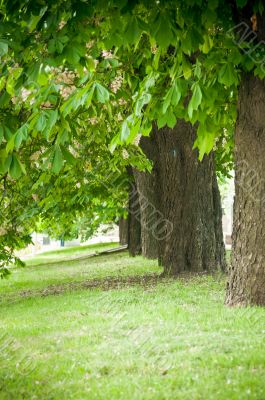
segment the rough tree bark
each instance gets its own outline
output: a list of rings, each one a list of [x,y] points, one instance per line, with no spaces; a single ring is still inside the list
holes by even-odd
[[[158,200],[157,191],[157,184],[155,172],[145,172],[134,170],[134,174],[138,192],[141,212],[141,227],[142,249],[142,255],[147,258],[152,259],[158,259],[158,246],[156,233]],[[141,137],[140,146],[148,158],[153,161],[157,158],[157,147],[153,137],[153,134],[149,137]]]
[[[241,83],[238,105],[238,115],[235,134],[235,194],[233,236],[232,264],[229,273],[226,301],[227,305],[265,305],[265,179],[265,82],[253,76],[244,76]]]
[[[123,217],[122,216],[119,220],[119,243],[120,245],[124,245],[128,244],[128,219]]]
[[[202,162],[198,161],[198,152],[192,149],[196,134],[195,127],[181,119],[173,129],[164,128],[155,133],[159,155],[157,170],[158,185],[160,198],[158,202],[161,206],[160,210],[164,220],[164,230],[160,229],[159,244],[162,264],[166,275],[175,275],[184,271],[209,271],[225,268],[225,251],[222,234],[220,197],[216,179],[213,155],[205,157]]]
[[[130,184],[129,196],[128,207],[128,247],[130,256],[135,256],[141,254],[142,247],[141,240],[141,214],[139,201],[139,197],[136,184],[133,178],[133,171],[129,167],[128,172],[132,177]]]
[[[265,145],[265,82],[250,74],[242,77],[239,93],[237,121],[235,135],[235,186],[236,190],[234,208],[233,242],[232,259],[227,288],[226,305],[265,305],[265,231],[264,227],[265,219],[264,207],[265,203],[265,159],[264,155]],[[233,19],[239,28],[238,33],[239,37],[246,33],[246,25],[248,28],[246,40],[250,41],[253,48],[258,44],[263,45],[265,38],[265,15],[255,14],[255,24],[253,24],[253,2],[248,1],[245,7],[241,9],[234,7]],[[262,64],[264,69],[264,57],[255,61]],[[249,56],[253,56],[250,51]]]
[[[146,255],[146,248],[157,249],[155,255],[159,257],[165,275],[176,275],[183,271],[210,271],[219,268],[225,270],[225,250],[223,241],[221,203],[215,172],[213,156],[205,157],[201,163],[198,159],[198,153],[192,149],[196,134],[195,128],[181,119],[174,129],[165,128],[158,130],[154,128],[151,138],[142,138],[140,145],[147,156],[154,164],[154,168],[151,174],[135,172],[139,192],[144,194],[145,202],[140,199],[142,218],[142,238],[143,254]],[[146,205],[146,198],[154,206],[150,209]],[[150,227],[145,232],[145,226]]]

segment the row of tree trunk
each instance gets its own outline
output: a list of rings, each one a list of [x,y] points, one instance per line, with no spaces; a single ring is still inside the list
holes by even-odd
[[[221,201],[217,182],[213,155],[207,156],[200,163],[196,149],[192,150],[196,132],[190,124],[181,119],[174,129],[164,128],[158,131],[155,127],[150,137],[142,137],[140,145],[145,154],[153,163],[152,173],[136,171],[131,171],[132,179],[129,198],[129,220],[121,222],[126,236],[122,243],[128,242],[130,254],[134,256],[140,254],[147,258],[158,259],[164,270],[164,275],[175,276],[182,272],[189,271],[193,272],[221,270],[226,270],[225,249],[223,241]],[[228,280],[226,298],[226,305],[265,305],[265,214],[264,210],[265,200],[265,181],[264,177],[265,165],[265,125],[264,120],[265,98],[265,83],[257,78],[246,76],[242,82],[239,97],[239,106],[235,137],[236,185],[236,192],[234,208],[234,219],[232,261],[228,268]]]
[[[196,134],[195,127],[181,119],[174,129],[165,128],[158,130],[154,127],[151,137],[141,137],[140,146],[146,155],[153,163],[153,169],[151,173],[134,170],[129,198],[128,237],[129,250],[132,255],[142,253],[146,258],[158,259],[164,270],[165,275],[175,276],[182,272],[189,271],[199,272],[220,269],[225,270],[225,250],[223,240],[221,218],[221,202],[215,172],[213,155],[204,158],[203,162],[199,162],[197,151],[192,149]]]

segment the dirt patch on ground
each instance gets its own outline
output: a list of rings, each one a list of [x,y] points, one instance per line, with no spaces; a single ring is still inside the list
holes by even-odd
[[[142,286],[145,289],[152,290],[158,283],[162,282],[165,284],[169,284],[176,279],[181,280],[184,284],[190,282],[190,280],[207,275],[209,274],[203,272],[201,273],[183,273],[173,278],[166,277],[161,274],[156,273],[152,273],[144,275],[128,276],[110,276],[103,279],[93,279],[50,285],[41,289],[29,290],[25,290],[18,292],[15,294],[8,294],[0,297],[0,304],[8,304],[20,301],[28,298],[45,297],[53,295],[59,295],[68,291],[100,289],[104,291],[112,290],[116,290],[138,285]],[[218,280],[225,276],[222,274],[214,277]]]
[[[165,281],[166,279],[157,274],[148,274],[141,276],[111,277],[107,277],[103,279],[91,279],[89,280],[65,283],[57,285],[50,285],[43,289],[30,290],[26,290],[18,292],[15,296],[12,294],[0,297],[0,303],[11,303],[16,302],[22,299],[40,297],[44,297],[52,295],[59,295],[67,291],[73,291],[85,289],[100,289],[105,291],[110,290],[115,290],[124,288],[136,285],[140,285],[144,287],[148,287],[155,286],[160,281]]]

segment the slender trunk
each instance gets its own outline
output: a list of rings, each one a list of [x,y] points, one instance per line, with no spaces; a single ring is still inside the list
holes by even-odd
[[[141,254],[141,214],[139,201],[139,197],[136,184],[133,178],[130,184],[129,196],[128,215],[128,247],[130,256],[135,256]],[[129,174],[133,176],[131,169],[128,169]]]
[[[128,219],[123,217],[121,217],[119,221],[119,241],[120,245],[124,245],[128,244]]]
[[[198,158],[198,153],[192,149],[196,133],[195,128],[190,124],[180,119],[174,129],[164,128],[156,132],[156,137],[159,154],[157,169],[157,181],[160,199],[157,203],[161,205],[160,211],[163,216],[163,224],[160,228],[159,243],[162,264],[166,275],[176,275],[183,271],[211,271],[219,268],[224,269],[225,263],[225,256],[221,224],[220,199],[216,179],[213,155],[207,156],[200,162]]]
[[[265,116],[265,82],[253,76],[243,76],[239,93],[238,114],[235,136],[235,194],[232,263],[229,273],[229,280],[227,290],[226,301],[227,305],[265,305],[265,214],[264,210],[265,200]]]
[[[226,254],[224,240],[222,225],[222,210],[221,197],[218,186],[216,174],[214,172],[213,183],[213,205],[214,209],[213,210],[215,229],[215,235],[216,251],[215,256],[216,254],[216,264],[221,270],[226,271]]]

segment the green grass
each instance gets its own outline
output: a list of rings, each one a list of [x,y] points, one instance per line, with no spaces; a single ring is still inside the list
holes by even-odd
[[[111,243],[104,243],[96,244],[81,246],[75,246],[67,248],[61,248],[57,250],[48,251],[41,253],[35,257],[31,257],[25,260],[27,266],[34,266],[42,264],[52,263],[66,260],[73,257],[84,256],[84,255],[113,248],[120,245],[117,243],[113,242]]]
[[[265,329],[265,309],[256,307],[247,309],[227,308],[223,305],[225,278],[218,276],[189,276],[178,279],[142,279],[142,284],[133,284],[133,277],[160,273],[156,262],[144,260],[140,257],[131,258],[125,253],[76,262],[30,267],[15,271],[9,279],[0,283],[1,314],[0,337],[0,400],[38,399],[43,400],[79,399],[130,400],[198,400],[230,400],[252,399],[263,400],[265,396],[265,349],[264,345]],[[95,287],[86,290],[66,285],[96,279]],[[100,282],[109,283],[109,290],[103,290]],[[56,287],[60,288],[58,295],[51,294]],[[42,297],[48,287],[50,291],[47,296]],[[28,290],[27,294],[22,295],[22,291]],[[116,286],[120,279],[120,289]]]

